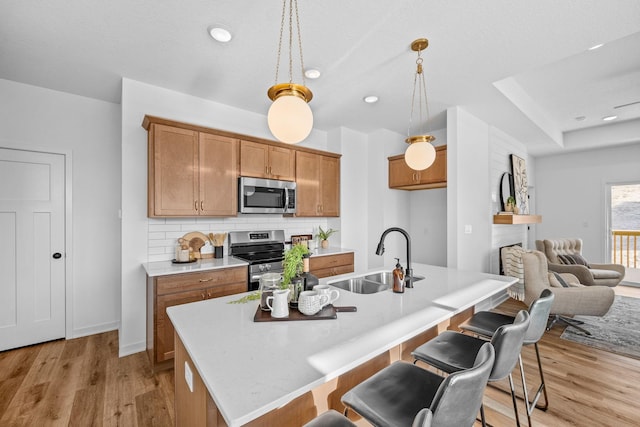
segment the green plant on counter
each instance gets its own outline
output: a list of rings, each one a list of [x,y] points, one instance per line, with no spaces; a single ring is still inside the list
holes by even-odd
[[[261,297],[260,292],[254,292],[252,293],[244,296],[236,300],[229,301],[228,304],[235,304],[246,303],[250,301],[253,301],[260,300]]]
[[[317,234],[315,235],[318,237],[322,240],[328,240],[329,237],[338,231],[331,228],[326,229],[328,230],[323,230],[321,226],[319,226],[319,230]]]
[[[280,287],[284,289],[288,288],[288,286],[293,278],[297,275],[302,272],[303,266],[303,257],[309,253],[308,249],[306,245],[299,244],[294,246],[284,253],[283,268],[283,279]]]

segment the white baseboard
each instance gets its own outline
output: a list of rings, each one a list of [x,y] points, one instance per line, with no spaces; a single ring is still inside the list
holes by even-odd
[[[123,357],[140,352],[145,351],[146,351],[146,341],[142,341],[140,342],[127,345],[126,346],[120,345],[119,350],[119,357]]]
[[[78,338],[91,335],[107,332],[119,329],[119,322],[109,322],[105,323],[82,328],[73,329],[72,336],[66,338],[69,339]]]

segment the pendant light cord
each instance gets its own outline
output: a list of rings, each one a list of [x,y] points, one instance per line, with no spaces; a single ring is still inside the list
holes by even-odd
[[[297,36],[300,58],[302,82],[303,86],[306,86],[306,82],[304,72],[304,66],[302,44],[297,0],[290,0],[289,3],[289,66],[289,83],[293,83],[293,57],[292,53],[293,49],[293,15],[294,3],[295,5],[295,13]],[[278,84],[280,62],[281,60],[281,51],[285,20],[287,0],[283,0],[282,9],[280,32],[278,47],[277,59],[275,75],[275,84]]]

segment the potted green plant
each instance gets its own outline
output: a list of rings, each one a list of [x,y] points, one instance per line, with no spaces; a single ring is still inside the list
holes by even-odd
[[[292,279],[301,273],[303,269],[303,257],[309,253],[307,246],[302,244],[297,244],[284,253],[283,268],[283,279],[281,285],[282,288],[286,289],[290,284]]]
[[[326,249],[329,245],[328,238],[332,235],[338,231],[331,228],[326,229],[328,230],[323,230],[321,226],[319,226],[319,232],[315,235],[321,239],[321,247]]]
[[[505,207],[505,210],[508,212],[514,212],[516,205],[516,201],[514,197],[513,196],[509,196],[507,199]]]

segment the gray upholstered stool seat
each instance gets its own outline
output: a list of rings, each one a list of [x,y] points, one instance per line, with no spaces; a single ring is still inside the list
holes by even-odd
[[[356,427],[356,425],[347,418],[338,412],[334,410],[330,410],[323,413],[302,427]]]
[[[486,342],[485,340],[453,331],[446,331],[416,349],[411,353],[415,358],[447,373],[454,373],[464,369],[468,369],[472,365],[477,352]],[[491,342],[495,350],[495,360],[493,368],[488,380],[490,382],[508,378],[511,392],[516,424],[520,426],[513,381],[511,373],[519,359],[520,353],[525,335],[529,325],[529,312],[522,310],[517,315],[511,324],[504,325],[497,329],[492,337]],[[483,426],[486,425],[483,408],[480,407]]]
[[[378,372],[343,395],[341,399],[348,409],[352,409],[375,426],[403,427],[472,426],[482,402],[482,395],[494,363],[495,352],[491,344],[485,342],[485,346],[480,349],[468,369],[460,371],[445,378],[415,365],[401,361],[396,362]]]

